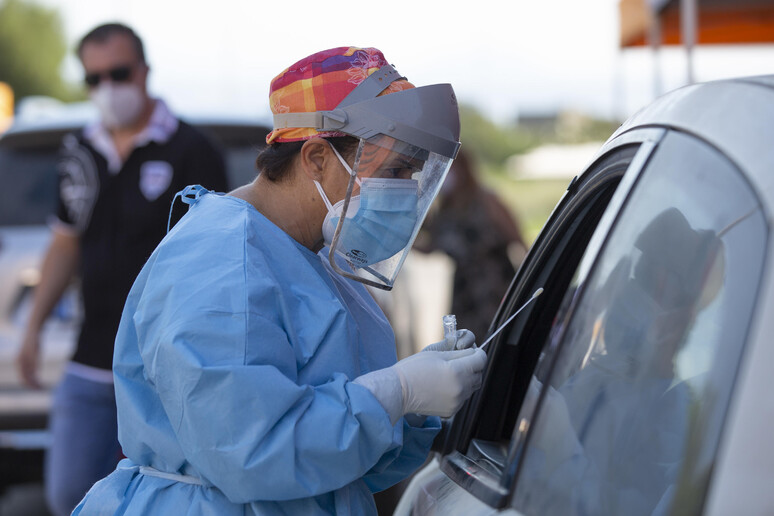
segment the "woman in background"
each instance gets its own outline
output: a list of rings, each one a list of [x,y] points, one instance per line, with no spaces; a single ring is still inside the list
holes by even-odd
[[[425,252],[442,251],[454,261],[456,267],[454,275],[451,313],[455,314],[459,323],[481,338],[485,337],[495,312],[527,250],[517,221],[495,193],[487,189],[479,182],[470,154],[461,149],[440,191],[435,212],[431,212],[415,245],[415,249]]]

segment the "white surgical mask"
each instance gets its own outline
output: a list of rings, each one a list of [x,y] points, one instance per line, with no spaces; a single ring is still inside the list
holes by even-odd
[[[103,124],[107,127],[112,129],[130,126],[137,121],[143,109],[145,99],[139,86],[132,84],[120,84],[109,81],[105,81],[91,91],[90,96],[100,113]]]

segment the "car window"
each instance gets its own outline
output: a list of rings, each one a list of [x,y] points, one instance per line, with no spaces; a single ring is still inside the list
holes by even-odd
[[[205,124],[195,124],[197,128],[215,141],[224,153],[229,189],[233,189],[246,184],[255,179],[258,174],[255,163],[256,158],[261,149],[265,146],[265,139],[270,129],[261,125]]]
[[[709,146],[692,137],[670,132],[660,143],[632,193],[584,283],[576,272],[551,331],[552,351],[542,357],[528,388],[527,401],[521,408],[518,425],[530,431],[518,434],[513,452],[518,458],[513,506],[526,514],[635,514],[700,513],[752,313],[766,248],[767,226],[757,199],[734,165]]]
[[[538,360],[565,292],[592,236],[626,171],[636,163],[639,168],[652,148],[636,142],[615,149],[600,157],[582,176],[571,183],[566,194],[555,209],[516,276],[490,330],[500,326],[541,286],[545,293],[526,308],[489,344],[487,369],[483,387],[455,417],[454,422],[446,432],[441,449],[445,456],[441,463],[441,469],[458,483],[464,483],[471,493],[491,506],[501,506],[506,502],[507,490],[514,473],[509,469],[508,451],[522,401],[526,396],[531,374]]]
[[[237,146],[225,147],[225,159],[229,188],[233,189],[251,182],[257,177],[258,171],[255,164],[256,158],[260,150],[252,145]]]
[[[56,176],[57,146],[49,147],[14,147],[3,144],[0,148],[0,184],[5,185],[0,190],[0,226],[38,225],[45,224],[47,218],[53,213],[56,197]]]

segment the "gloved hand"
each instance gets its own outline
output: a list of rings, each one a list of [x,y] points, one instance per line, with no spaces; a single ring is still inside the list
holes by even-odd
[[[488,358],[483,350],[464,349],[452,351],[418,353],[401,360],[392,367],[399,377],[402,390],[402,414],[411,413],[449,417],[456,413],[465,401],[481,386],[482,374]]]
[[[410,413],[448,417],[454,414],[471,394],[481,386],[482,372],[486,363],[486,353],[480,349],[464,349],[466,350],[421,352],[406,358],[392,366],[367,373],[354,379],[353,383],[367,388],[380,403],[388,414],[393,425],[405,414]]]
[[[445,339],[441,341],[431,344],[422,349],[422,351],[450,351],[455,349],[459,350],[474,347],[476,338],[472,331],[465,329],[456,330],[456,344],[453,348]]]

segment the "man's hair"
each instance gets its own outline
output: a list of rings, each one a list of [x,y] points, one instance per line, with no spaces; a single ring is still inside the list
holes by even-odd
[[[146,64],[144,49],[142,41],[132,28],[120,23],[108,23],[96,27],[86,34],[80,41],[77,48],[77,56],[82,59],[83,46],[89,43],[95,43],[100,44],[106,42],[111,36],[123,34],[127,36],[132,43],[139,59],[141,63]]]

